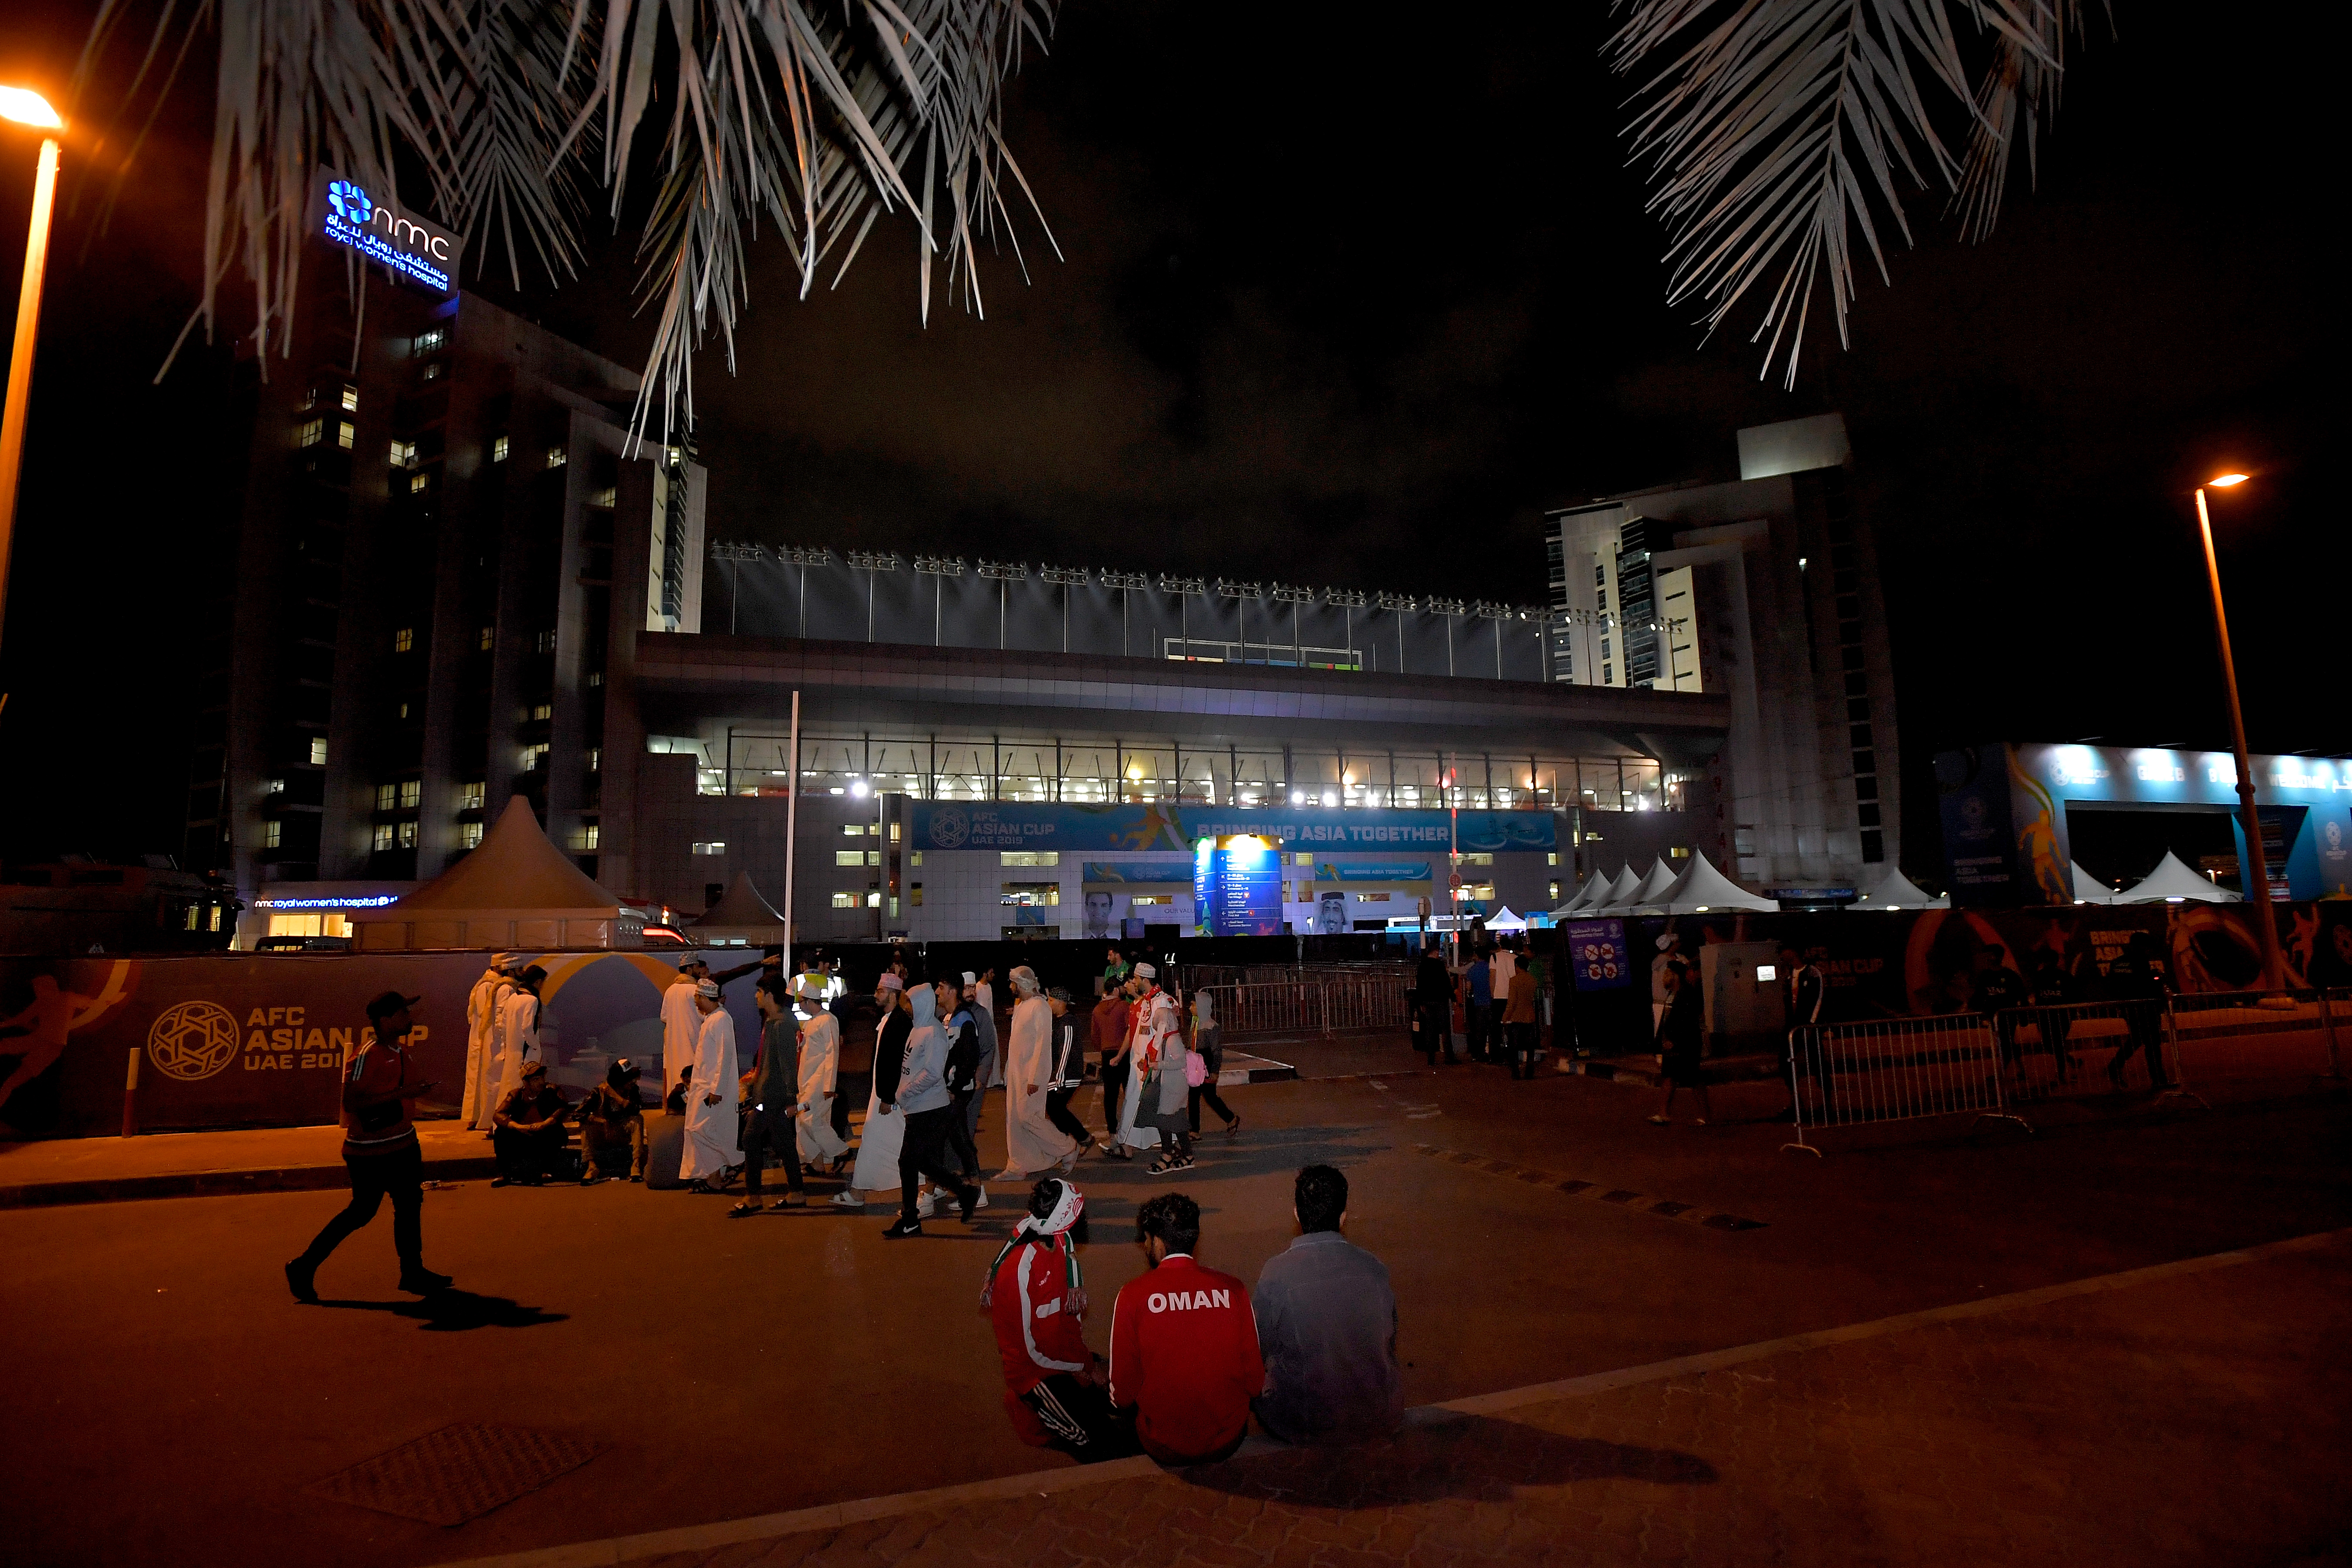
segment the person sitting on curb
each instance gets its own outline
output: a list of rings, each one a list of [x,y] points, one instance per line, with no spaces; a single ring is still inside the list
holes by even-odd
[[[1102,1359],[1089,1351],[1081,1329],[1089,1304],[1076,1251],[1087,1240],[1083,1195],[1074,1184],[1052,1176],[1036,1183],[1014,1235],[992,1264],[980,1305],[992,1318],[1006,1384],[1005,1406],[1020,1438],[1033,1447],[1055,1448],[1086,1464],[1129,1456],[1137,1450],[1133,1435],[1116,1415],[1098,1369]]]
[[[1164,1465],[1179,1466],[1222,1461],[1236,1451],[1247,1431],[1250,1403],[1263,1389],[1264,1368],[1247,1290],[1234,1276],[1201,1268],[1194,1259],[1201,1231],[1198,1205],[1185,1194],[1165,1193],[1146,1201],[1137,1212],[1138,1238],[1151,1267],[1120,1291],[1114,1307],[1109,1372],[1113,1407],[1130,1415],[1143,1450]]]
[[[1391,1436],[1402,1426],[1403,1398],[1397,1351],[1398,1314],[1388,1269],[1376,1257],[1344,1239],[1349,1186],[1342,1172],[1319,1163],[1299,1170],[1294,1186],[1294,1214],[1302,1233],[1263,1267],[1255,1295],[1255,1323],[1265,1369],[1265,1389],[1253,1405],[1260,1422],[1274,1436],[1296,1444],[1344,1443]]]
[[[497,1172],[491,1185],[500,1186],[513,1183],[534,1184],[566,1173],[567,1134],[563,1124],[570,1110],[561,1093],[547,1082],[545,1063],[532,1059],[523,1064],[521,1082],[500,1101],[494,1114],[493,1148]]]
[[[620,1058],[608,1066],[606,1078],[578,1108],[583,1162],[583,1185],[608,1178],[643,1182],[647,1147],[646,1126],[639,1093],[641,1068],[629,1058]]]

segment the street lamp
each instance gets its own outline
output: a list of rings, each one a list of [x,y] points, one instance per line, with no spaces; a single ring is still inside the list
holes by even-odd
[[[2233,472],[2215,476],[2196,490],[2195,499],[2213,605],[2234,751],[2237,791],[2240,796],[2259,938],[2263,954],[2264,985],[2273,989],[2284,986],[2284,975],[2273,913],[2266,856],[2256,805],[2256,788],[2245,736],[2238,687],[2206,497],[2206,489],[2230,489],[2246,481],[2248,475]]]
[[[0,409],[0,626],[4,626],[13,531],[47,241],[64,121],[40,94],[26,89],[0,86],[0,119],[49,132],[42,140],[5,404]]]

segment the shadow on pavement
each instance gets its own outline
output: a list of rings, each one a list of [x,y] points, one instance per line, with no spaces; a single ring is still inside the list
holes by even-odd
[[[1189,1483],[1233,1495],[1281,1501],[1289,1505],[1353,1510],[1455,1499],[1508,1502],[1517,1488],[1558,1486],[1576,1481],[1622,1478],[1663,1485],[1709,1486],[1720,1479],[1713,1465],[1692,1454],[1570,1436],[1495,1418],[1468,1417],[1409,1426],[1393,1440],[1340,1447],[1306,1448],[1245,1457],[1183,1472]]]
[[[483,1328],[528,1328],[565,1321],[569,1314],[551,1313],[536,1307],[523,1306],[509,1299],[488,1296],[458,1289],[446,1289],[431,1293],[417,1300],[372,1301],[347,1300],[321,1300],[317,1305],[331,1309],[382,1312],[419,1321],[422,1329],[436,1331],[459,1331]]]

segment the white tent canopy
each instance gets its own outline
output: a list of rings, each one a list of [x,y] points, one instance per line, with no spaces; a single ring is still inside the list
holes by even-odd
[[[388,906],[352,912],[356,948],[366,952],[440,949],[585,949],[641,947],[644,917],[602,889],[547,839],[526,797],[515,795],[483,841],[439,877]]]
[[[2116,893],[2076,863],[2070,860],[2069,867],[2074,900],[2081,903],[2109,904],[2117,901]]]
[[[1659,903],[1682,878],[1667,858],[1661,857],[1642,884],[1636,901],[1643,904]]]
[[[2223,903],[2242,901],[2240,894],[2222,889],[2189,868],[2168,850],[2158,866],[2143,880],[2112,897],[2113,903],[2134,904],[2177,900]]]
[[[1595,869],[1568,900],[1551,912],[1555,918],[1576,914],[1592,907],[1609,892],[1612,883],[1604,874]]]
[[[703,916],[690,923],[690,930],[697,938],[727,938],[764,944],[782,944],[785,940],[785,919],[767,901],[751,882],[747,872],[740,872],[723,895]]]
[[[1901,910],[1948,909],[1951,907],[1949,897],[1933,898],[1912,883],[1897,868],[1890,867],[1887,875],[1875,886],[1855,901],[1854,908],[1872,910]]]
[[[1644,879],[1627,863],[1607,892],[1600,896],[1580,913],[1616,913],[1636,901]]]
[[[1486,918],[1485,924],[1486,930],[1491,932],[1523,932],[1528,929],[1526,919],[1512,911],[1507,904],[1502,906],[1493,914]]]
[[[1778,901],[1746,891],[1717,869],[1702,853],[1695,853],[1691,866],[1658,900],[1666,913],[1676,914],[1740,910],[1778,912]]]

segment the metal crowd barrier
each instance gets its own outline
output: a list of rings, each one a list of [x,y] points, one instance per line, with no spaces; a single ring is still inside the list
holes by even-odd
[[[2004,1092],[2011,1105],[2100,1095],[2182,1092],[2178,1042],[2167,998],[2158,997],[2009,1009],[1991,1015],[1988,1022],[1996,1040],[2004,1070]]]
[[[1211,985],[1201,988],[1210,994],[1225,1039],[1255,1036],[1329,1034],[1344,1030],[1405,1026],[1409,1017],[1403,978],[1360,974],[1306,981]]]
[[[2204,993],[2179,995],[2169,999],[2175,1031],[2200,1081],[2247,1079],[2298,1078],[2306,1075],[2341,1080],[2341,1034],[2352,1022],[2352,989],[2337,987],[2312,990]]]
[[[2013,1121],[2032,1131],[2031,1125],[2004,1107],[2001,1045],[1985,1018],[1975,1014],[1801,1027],[1791,1033],[1789,1068],[1797,1138],[1782,1147],[1822,1154],[1806,1138],[1807,1131],[1958,1114]]]

